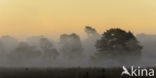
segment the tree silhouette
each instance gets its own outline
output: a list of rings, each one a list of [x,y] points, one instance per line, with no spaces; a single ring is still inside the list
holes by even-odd
[[[44,56],[44,57],[48,58],[52,58],[51,57],[55,59],[58,55],[59,57],[59,54],[57,50],[53,45],[48,39],[43,37],[43,38],[40,39],[40,48],[42,49]]]
[[[98,51],[96,54],[98,57],[118,57],[126,55],[126,56],[129,55],[135,56],[139,55],[137,56],[141,55],[141,52],[142,46],[140,46],[138,41],[134,35],[129,31],[130,32],[127,32],[118,28],[113,28],[109,30],[108,30],[103,34],[101,39],[97,41],[96,46],[96,47]]]
[[[3,45],[6,52],[6,53],[10,53],[11,51],[15,50],[18,45],[19,41],[18,43],[18,39],[17,41],[15,38],[8,35],[4,36],[2,36],[1,39],[1,41]]]
[[[82,49],[83,51],[81,41],[79,36],[76,34],[74,33],[69,35],[65,34],[61,35],[60,39],[61,49],[63,53],[64,56],[68,58],[73,58],[80,57],[82,54]]]
[[[34,47],[35,46],[30,46],[29,44],[25,42],[21,42],[17,47],[11,54],[10,52],[11,59],[15,59],[14,60],[19,62],[21,61],[28,60],[35,58],[37,58],[41,56],[41,52]]]
[[[95,29],[90,26],[86,26],[85,29],[86,35],[87,33],[88,38],[91,38],[96,39],[100,37],[101,36],[97,33],[96,29]]]
[[[4,46],[2,41],[0,39],[0,57],[4,55],[5,53],[5,51]]]
[[[96,51],[95,44],[98,39],[100,39],[100,35],[96,30],[96,29],[90,26],[85,26],[84,30],[87,36],[88,37],[84,40],[83,41],[83,46],[85,50],[84,53],[85,56],[89,56],[89,57],[94,55]]]

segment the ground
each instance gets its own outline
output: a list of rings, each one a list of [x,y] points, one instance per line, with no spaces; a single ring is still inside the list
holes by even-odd
[[[156,77],[133,77],[123,76],[121,77],[121,72],[123,71],[122,68],[0,68],[0,78],[152,78],[156,78]]]

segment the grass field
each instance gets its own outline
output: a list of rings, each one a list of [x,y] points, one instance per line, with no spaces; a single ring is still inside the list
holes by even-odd
[[[123,76],[121,77],[121,72],[123,71],[122,68],[1,68],[0,71],[0,78],[152,78],[156,78],[156,77],[133,77]]]

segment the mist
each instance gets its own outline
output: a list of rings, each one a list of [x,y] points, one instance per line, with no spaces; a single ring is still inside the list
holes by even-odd
[[[135,62],[134,63],[132,57],[124,57],[128,59],[127,61],[118,60],[114,59],[106,59],[98,61],[93,61],[92,57],[94,57],[94,56],[97,51],[95,45],[96,41],[100,39],[101,35],[96,31],[96,29],[89,26],[84,27],[84,31],[87,35],[87,39],[82,40],[79,35],[75,33],[67,34],[65,33],[61,35],[59,41],[57,40],[49,39],[51,38],[41,35],[43,36],[33,36],[21,41],[11,36],[1,36],[0,39],[0,66],[3,67],[110,67],[127,65],[131,65],[136,66],[134,65],[147,66],[152,66],[156,65],[155,58],[156,60],[156,47],[155,49],[156,43],[156,35],[138,34],[136,36],[138,40],[143,47],[141,58],[139,61]]]

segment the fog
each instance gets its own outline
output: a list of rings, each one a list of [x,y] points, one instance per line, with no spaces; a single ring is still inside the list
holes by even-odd
[[[143,47],[142,54],[142,65],[151,65],[149,66],[153,65],[152,66],[155,65],[156,65],[156,61],[155,63],[156,57],[156,35],[150,35],[142,33],[143,34],[137,34],[137,37],[140,42],[140,43]]]
[[[24,39],[26,40],[20,41],[15,38],[11,36],[1,36],[0,39],[0,66],[3,67],[109,67],[116,66],[131,65],[136,66],[134,65],[147,66],[152,66],[156,65],[156,47],[155,49],[156,43],[156,35],[138,34],[136,36],[138,40],[143,47],[141,58],[140,60],[134,59],[131,57],[123,57],[126,58],[130,59],[126,61],[125,61],[113,59],[102,59],[102,61],[93,61],[92,58],[95,54],[97,51],[95,47],[95,44],[97,40],[101,38],[101,36],[96,30],[96,29],[89,26],[85,26],[87,27],[83,30],[85,31],[87,35],[87,39],[81,40],[80,36],[78,34],[74,33],[68,34],[64,34],[60,35],[60,39],[58,43],[54,40],[44,36],[34,36]],[[133,60],[138,60],[134,62],[133,61]]]

